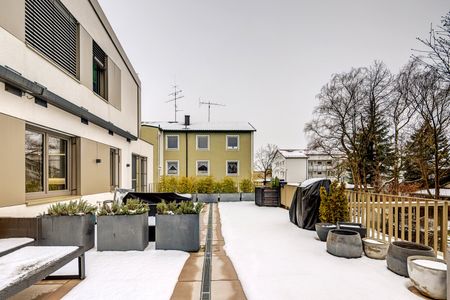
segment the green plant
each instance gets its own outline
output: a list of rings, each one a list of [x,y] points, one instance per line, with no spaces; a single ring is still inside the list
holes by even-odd
[[[197,180],[197,185],[196,183],[197,188],[196,189],[198,193],[214,193],[216,190],[216,186],[213,177],[209,176],[207,177],[201,178]]]
[[[239,183],[240,191],[244,193],[249,193],[254,192],[254,186],[253,182],[249,179],[244,179]]]
[[[98,212],[98,216],[109,215],[136,215],[146,213],[149,211],[149,206],[145,203],[138,199],[130,199],[125,203],[119,204],[116,200],[111,203],[104,203]]]
[[[280,181],[278,177],[274,177],[276,178],[272,179],[271,183],[271,187],[274,188],[279,188],[280,186]]]
[[[178,181],[176,190],[178,193],[189,194],[196,193],[197,188],[196,185],[196,179],[193,177],[180,177]]]
[[[88,203],[87,201],[81,199],[78,201],[71,201],[63,203],[56,203],[51,205],[48,209],[47,214],[53,216],[71,216],[78,215],[95,214],[97,207],[94,205]]]
[[[203,208],[204,207],[204,203],[197,202],[195,203],[191,201],[183,201],[179,203],[174,202],[167,202],[163,201],[157,204],[157,213],[160,214],[178,215],[185,214],[199,214]]]
[[[237,193],[238,191],[237,185],[233,179],[229,177],[225,177],[220,183],[221,189],[220,193]]]
[[[330,190],[328,193],[324,187],[321,187],[320,192],[321,204],[320,202],[319,213],[320,221],[329,223],[344,222],[349,221],[349,216],[348,201],[347,197],[345,193],[345,185],[341,184],[337,181],[334,181],[330,186]]]
[[[159,185],[159,191],[162,192],[177,192],[178,182],[177,177],[173,176],[162,176]]]

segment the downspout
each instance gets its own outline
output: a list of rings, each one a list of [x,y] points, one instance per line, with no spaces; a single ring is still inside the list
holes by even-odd
[[[186,153],[186,158],[185,156],[186,162],[186,167],[185,176],[188,177],[188,133],[189,132],[185,131],[185,137]]]

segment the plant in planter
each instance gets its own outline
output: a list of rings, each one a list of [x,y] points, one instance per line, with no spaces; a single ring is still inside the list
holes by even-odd
[[[330,186],[329,192],[327,192],[325,188],[321,186],[320,193],[320,198],[321,200],[319,210],[319,218],[321,222],[315,224],[315,228],[319,238],[322,241],[326,241],[329,231],[337,228],[336,223],[340,221],[349,221],[349,215],[348,204],[345,192],[345,186],[337,181],[334,181]]]
[[[185,201],[178,204],[175,202],[171,202],[167,203],[164,201],[157,204],[156,227],[156,249],[191,251],[198,251],[200,247],[200,240],[199,215],[204,206],[204,203],[194,203],[190,201]]]
[[[238,192],[238,188],[236,183],[233,179],[229,177],[225,177],[222,181],[217,184],[220,186],[220,201],[240,201],[240,195]]]
[[[83,246],[86,251],[94,247],[95,241],[95,214],[97,207],[88,203],[87,201],[81,200],[62,203],[56,203],[50,206],[45,214],[40,216],[41,228],[41,237],[39,241],[39,245],[50,246]]]
[[[217,184],[212,176],[209,176],[198,179],[196,183],[197,191],[197,201],[206,202],[217,202],[218,198],[218,188]]]
[[[249,179],[246,178],[241,181],[240,181],[239,185],[241,193],[241,201],[255,201],[255,188],[253,182]]]
[[[136,250],[143,251],[147,246],[149,241],[148,228],[148,214],[149,208],[147,204],[137,199],[130,199],[125,203],[120,204],[117,202],[105,203],[98,212],[97,223],[97,250],[102,251],[119,251]]]

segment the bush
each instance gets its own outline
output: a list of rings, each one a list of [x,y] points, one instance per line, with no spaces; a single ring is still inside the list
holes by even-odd
[[[53,216],[73,216],[78,215],[95,214],[97,207],[88,203],[87,201],[83,200],[77,201],[72,201],[64,203],[56,203],[51,205],[48,209],[47,214]]]
[[[217,187],[214,181],[213,177],[209,176],[197,180],[197,185],[196,183],[197,188],[197,190],[196,188],[197,193],[213,193],[217,191]]]
[[[173,176],[163,176],[161,179],[159,186],[159,191],[162,192],[177,192],[178,182],[177,177]]]
[[[237,193],[238,191],[237,185],[233,179],[229,177],[226,177],[219,183],[220,187],[220,193]]]
[[[272,179],[271,183],[271,187],[274,188],[279,188],[280,186],[280,181],[278,177],[274,177],[276,178]]]
[[[240,185],[240,191],[244,193],[249,193],[254,192],[254,186],[253,182],[249,179],[244,179],[240,182],[239,187]]]
[[[178,179],[178,181],[176,190],[178,193],[189,194],[196,193],[197,188],[196,183],[196,179],[193,177],[182,177]]]
[[[98,216],[111,215],[136,215],[146,213],[149,211],[149,206],[145,203],[138,199],[130,199],[125,203],[119,204],[116,200],[111,203],[104,203],[98,212]]]
[[[204,203],[202,203],[198,202],[194,203],[191,201],[183,201],[178,204],[175,201],[171,202],[167,202],[163,201],[157,204],[157,213],[160,214],[178,215],[185,214],[199,214],[203,208],[204,207]]]
[[[321,205],[320,203],[319,213],[320,221],[328,223],[344,222],[349,221],[349,216],[348,201],[347,197],[345,193],[345,185],[341,183],[340,185],[338,181],[334,181],[330,186],[330,190],[329,194],[323,186],[320,190]]]

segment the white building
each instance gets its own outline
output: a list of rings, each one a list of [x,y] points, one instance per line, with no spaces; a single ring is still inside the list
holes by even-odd
[[[41,0],[2,0],[0,5],[0,136],[2,143],[0,158],[2,169],[0,176],[0,207],[26,207],[38,204],[81,198],[102,200],[110,198],[110,193],[115,187],[134,188],[139,191],[145,191],[152,176],[152,145],[140,139],[141,82],[103,12],[97,0]]]

